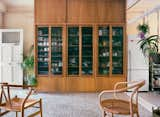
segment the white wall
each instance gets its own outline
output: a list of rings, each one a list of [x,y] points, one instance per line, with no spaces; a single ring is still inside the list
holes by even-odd
[[[0,28],[3,28],[3,16],[4,12],[8,11],[7,10],[6,6],[1,2],[0,3]]]
[[[160,25],[159,27],[160,23],[160,10],[159,13],[159,21],[157,17],[158,13],[156,12],[153,13],[148,16],[145,17],[145,22],[149,24],[150,30],[150,35],[160,34]],[[138,24],[140,24],[141,23],[142,25],[143,19],[141,19],[133,23],[129,24],[127,24],[127,34],[129,35],[133,35],[138,34],[137,28]]]
[[[28,51],[30,47],[34,42],[34,17],[33,12],[19,12],[13,11],[15,12],[10,11],[12,12],[6,12],[4,16],[4,27],[7,28],[19,28],[24,30],[24,53],[25,55]]]
[[[3,14],[4,13],[0,12],[0,28],[3,28]]]

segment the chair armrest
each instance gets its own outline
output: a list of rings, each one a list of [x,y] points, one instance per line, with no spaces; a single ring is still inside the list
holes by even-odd
[[[35,88],[37,86],[29,85],[17,85],[5,83],[0,83],[1,86],[7,87],[11,87],[24,88]]]
[[[35,89],[31,88],[30,89],[28,95],[26,96],[22,103],[22,107],[24,107],[26,102],[32,93],[32,91]]]
[[[99,102],[101,102],[101,98],[103,94],[108,93],[120,93],[125,91],[125,89],[123,87],[122,89],[114,90],[105,90],[101,92],[98,96],[99,98]]]
[[[117,82],[114,86],[114,90],[117,90],[117,88],[120,84],[121,85],[127,84],[125,85],[135,83],[138,81],[133,81],[131,82]],[[126,89],[127,91],[127,88]]]

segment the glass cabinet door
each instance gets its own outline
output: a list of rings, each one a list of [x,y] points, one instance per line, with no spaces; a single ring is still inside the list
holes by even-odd
[[[68,75],[79,75],[79,27],[68,27]]]
[[[93,65],[92,60],[93,54],[92,41],[92,37],[93,39],[92,34],[92,29],[93,31],[92,27],[82,27],[82,74],[85,75],[92,75],[93,71],[92,70],[92,63]]]
[[[112,74],[123,74],[123,27],[112,27]]]
[[[109,73],[109,65],[110,67],[109,60],[110,62],[109,57],[109,48],[110,50],[109,43],[109,26],[101,26],[103,27],[99,27],[98,30],[98,74],[101,75],[108,75]]]
[[[54,75],[62,75],[62,65],[63,67],[62,58],[62,27],[52,27],[51,30],[51,73]]]
[[[48,34],[49,30],[48,27],[38,27],[37,37],[38,39],[37,38],[38,52],[38,74],[41,75],[47,75],[48,73],[48,60],[49,48],[49,44],[48,40],[49,36]]]

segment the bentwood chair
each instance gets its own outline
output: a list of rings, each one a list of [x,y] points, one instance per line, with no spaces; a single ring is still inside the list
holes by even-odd
[[[32,86],[15,85],[13,85],[6,83],[0,83],[1,88],[0,99],[0,109],[1,109],[0,113],[0,117],[7,114],[9,112],[14,112],[16,113],[16,117],[18,117],[18,112],[22,113],[21,114],[21,117],[24,117],[24,113],[25,109],[30,108],[28,107],[38,108],[38,111],[33,113],[34,114],[32,114],[27,117],[35,117],[36,115],[40,115],[40,117],[42,117],[42,100],[40,99],[31,99],[29,98],[32,93],[33,93],[34,89],[34,87]],[[20,98],[17,96],[16,96],[12,98],[11,99],[11,94],[12,94],[10,89],[13,88],[11,89],[20,88],[25,88],[29,89],[29,91],[27,95],[26,94],[25,98]]]
[[[138,117],[139,117],[138,104],[138,92],[141,87],[145,84],[145,81],[135,81],[133,82],[119,82],[115,84],[114,89],[115,90],[108,90],[102,91],[99,95],[99,101],[100,107],[102,110],[102,117],[113,117],[115,113],[116,114],[125,115],[130,115],[130,117],[134,117],[135,114]],[[131,90],[130,97],[126,96],[125,98],[122,94],[126,95],[126,93],[125,93],[127,90]]]

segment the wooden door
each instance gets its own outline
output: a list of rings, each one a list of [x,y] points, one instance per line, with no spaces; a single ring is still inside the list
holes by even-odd
[[[35,23],[38,24],[48,24],[61,23],[65,23],[66,19],[66,0],[35,0]]]
[[[67,22],[70,23],[95,23],[95,7],[96,3],[95,1],[97,0],[68,0],[67,9]]]
[[[125,23],[125,13],[126,7],[125,0],[96,0],[96,8],[95,6],[96,12],[95,10],[96,14],[95,18],[97,23],[109,23],[107,22],[114,23]]]

